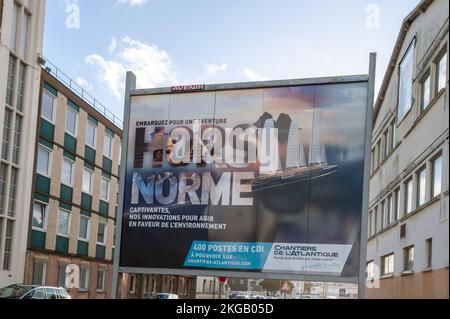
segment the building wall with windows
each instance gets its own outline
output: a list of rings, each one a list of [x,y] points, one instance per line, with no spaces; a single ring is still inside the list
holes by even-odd
[[[40,284],[54,286],[65,286],[66,265],[74,264],[80,268],[80,289],[70,289],[71,298],[109,298],[112,286],[112,263],[114,252],[114,245],[120,156],[121,130],[46,70],[42,70],[40,113],[36,142],[34,192],[30,213],[29,243],[26,262],[25,282],[29,284]]]
[[[379,279],[380,288],[366,289],[367,298],[449,298],[448,278],[449,256],[449,204],[448,195],[449,185],[448,176],[449,154],[448,65],[449,6],[446,0],[425,0],[405,19],[374,109],[374,123],[368,225],[367,274],[370,281]]]
[[[40,67],[38,57],[42,49],[45,9],[45,1],[23,0],[0,0],[0,121],[3,125],[0,131],[1,148],[0,169],[0,287],[23,282],[30,201],[32,190],[33,162],[35,140],[38,111]]]
[[[196,299],[196,278],[192,276],[181,276],[159,275],[129,274],[121,273],[119,275],[118,290],[118,299],[151,299],[156,293],[169,293],[178,295],[180,299]]]

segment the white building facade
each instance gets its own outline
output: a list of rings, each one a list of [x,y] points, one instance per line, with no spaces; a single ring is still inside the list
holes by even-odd
[[[371,288],[366,289],[366,298],[449,298],[448,268],[449,264],[449,181],[448,177],[449,155],[448,55],[449,49],[449,3],[445,0],[423,0],[405,19],[374,109],[374,127],[372,141],[372,160],[368,222],[367,273]]]
[[[26,255],[33,173],[34,155],[40,88],[40,65],[38,57],[42,50],[45,9],[45,0],[0,0],[0,122],[4,125],[0,132],[0,139],[2,143],[0,173],[0,287],[23,282],[25,259]]]

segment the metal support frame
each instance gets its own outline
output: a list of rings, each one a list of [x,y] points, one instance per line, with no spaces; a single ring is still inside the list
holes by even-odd
[[[363,189],[362,208],[361,223],[360,254],[359,280],[358,289],[358,299],[365,299],[366,266],[367,246],[368,218],[369,194],[370,178],[372,131],[373,126],[372,122],[375,93],[376,62],[377,57],[377,53],[370,53],[368,89],[367,101],[366,120],[365,153],[364,168],[364,180]]]
[[[116,249],[114,256],[112,297],[117,299],[119,272],[125,273],[171,275],[225,277],[260,278],[305,281],[315,281],[349,283],[358,283],[358,297],[364,299],[365,279],[367,225],[367,215],[369,192],[370,159],[372,128],[372,110],[374,101],[376,58],[376,53],[370,53],[369,74],[365,75],[341,76],[305,79],[273,81],[207,85],[204,91],[236,90],[243,89],[291,86],[367,82],[368,88],[366,119],[365,146],[364,180],[361,219],[360,258],[359,277],[339,277],[323,275],[312,275],[254,272],[202,270],[193,270],[145,268],[119,267],[121,244],[121,236],[126,169],[128,149],[128,136],[130,115],[131,101],[132,96],[137,96],[157,94],[172,94],[171,88],[144,89],[136,90],[136,76],[131,72],[127,72],[125,92],[124,115],[124,131],[122,143],[122,163],[120,173],[119,202],[117,217]]]

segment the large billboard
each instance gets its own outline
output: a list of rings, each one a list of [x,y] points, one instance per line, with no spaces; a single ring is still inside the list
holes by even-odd
[[[289,81],[254,83],[247,85],[197,86],[135,91],[130,100],[126,155],[123,162],[126,167],[121,233],[119,269],[158,273],[191,274],[207,271],[244,276],[257,273],[259,277],[294,275],[358,278],[360,271],[360,251],[365,169],[368,98],[368,78],[356,76],[329,81]]]

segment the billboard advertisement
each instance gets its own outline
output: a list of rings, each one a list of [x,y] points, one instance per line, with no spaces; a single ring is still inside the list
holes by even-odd
[[[369,84],[366,80],[296,85],[289,81],[276,85],[222,86],[201,86],[188,93],[181,87],[132,95],[129,108],[129,124],[126,157],[122,162],[126,165],[119,269],[156,269],[189,274],[196,270],[208,270],[239,275],[257,273],[262,279],[266,275],[299,275],[349,277],[359,277],[366,130],[366,116]]]

